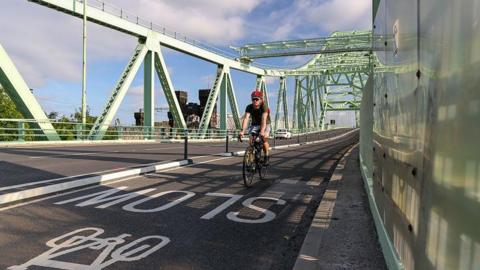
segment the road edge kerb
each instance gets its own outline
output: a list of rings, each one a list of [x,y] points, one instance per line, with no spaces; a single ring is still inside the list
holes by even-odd
[[[329,194],[329,191],[334,189],[334,181],[338,181],[342,179],[343,173],[347,159],[358,144],[358,143],[350,147],[341,158],[337,164],[331,176],[323,197],[316,211],[296,260],[296,261],[292,270],[315,270],[319,269],[317,262],[318,262],[319,252],[320,245],[323,237],[324,231],[313,227],[315,220],[325,220],[326,218],[330,219],[332,215],[336,200],[336,195],[332,194]],[[331,196],[328,201],[323,199],[327,196]],[[327,213],[328,217],[325,216]]]
[[[193,160],[189,159],[187,160],[177,161],[173,162],[153,165],[111,173],[83,178],[71,181],[24,190],[9,193],[0,195],[0,205],[10,204],[21,201],[62,191],[89,185],[101,184],[110,181],[122,178],[169,169],[194,164]],[[320,143],[338,139],[357,131],[359,129],[355,129],[343,134],[330,138],[309,142],[305,144]],[[216,154],[227,157],[234,156],[239,156],[243,155],[245,151],[238,151],[236,152],[222,153]],[[269,149],[280,149],[301,146],[306,143],[295,144],[272,147]]]

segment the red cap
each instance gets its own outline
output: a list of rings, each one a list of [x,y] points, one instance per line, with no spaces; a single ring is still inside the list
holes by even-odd
[[[263,98],[263,93],[257,89],[258,90],[254,90],[251,94],[251,98]]]

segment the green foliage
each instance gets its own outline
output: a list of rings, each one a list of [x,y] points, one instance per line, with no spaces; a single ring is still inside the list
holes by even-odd
[[[14,103],[0,84],[0,119],[20,119],[24,118],[22,114],[18,111]],[[0,121],[0,141],[12,141],[19,139],[18,133],[19,135],[18,128],[22,125],[16,122],[4,121]],[[33,140],[33,131],[25,131],[23,140]],[[30,128],[29,124],[24,124],[24,128]]]

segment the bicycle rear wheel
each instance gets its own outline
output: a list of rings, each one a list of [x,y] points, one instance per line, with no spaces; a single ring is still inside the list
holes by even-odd
[[[260,154],[260,159],[258,163],[257,163],[259,175],[259,177],[261,180],[265,180],[266,178],[267,173],[268,169],[268,166],[265,166],[264,163],[264,153],[261,149]]]
[[[254,177],[256,172],[256,167],[254,153],[253,147],[248,147],[245,151],[243,162],[243,177],[244,185],[247,187],[251,187],[253,182]]]

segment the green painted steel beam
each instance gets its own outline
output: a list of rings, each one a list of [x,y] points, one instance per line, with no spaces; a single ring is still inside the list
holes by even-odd
[[[215,81],[211,89],[200,123],[199,128],[199,132],[201,139],[205,136],[210,123],[213,112],[216,105],[221,86],[225,76],[226,67],[222,66],[218,66]]]
[[[373,4],[372,2],[372,22],[374,22],[376,17],[381,0],[372,0]]]
[[[367,52],[379,50],[383,50],[384,47],[375,48],[372,44],[381,44],[378,42],[374,42],[374,40],[380,40],[384,37],[374,37],[371,31],[352,31],[350,32],[338,32],[334,33],[330,36],[310,39],[278,41],[245,45],[236,49],[243,60],[252,59],[274,57],[279,57],[303,55],[334,54],[349,52]]]
[[[131,58],[117,83],[112,92],[101,114],[97,119],[89,134],[89,138],[96,140],[101,140],[106,132],[114,117],[134,78],[148,51],[147,46],[143,43],[139,43],[135,49],[133,54]]]
[[[266,85],[265,76],[263,76],[257,75],[256,84],[255,88],[263,93],[263,99],[267,106],[269,106],[269,98],[268,91]]]
[[[284,128],[289,129],[289,128],[288,105],[286,95],[287,88],[286,87],[286,77],[281,77],[280,79],[279,92],[278,90],[277,100],[276,113],[274,125],[274,130],[278,130],[278,124],[280,117],[280,113],[281,109],[283,111],[284,127]]]
[[[146,127],[145,134],[148,138],[153,130],[154,126],[154,117],[155,113],[154,109],[155,103],[154,96],[155,70],[154,66],[155,60],[155,52],[149,51],[146,55],[144,61],[144,111],[143,109],[144,115],[144,126]]]
[[[235,125],[236,130],[237,129],[241,129],[240,113],[236,96],[233,86],[233,83],[229,71],[226,75],[227,81],[227,94],[229,99],[230,105],[230,107]]]
[[[60,138],[35,97],[10,58],[0,43],[0,83],[15,104],[19,112],[26,118],[31,119],[35,119],[37,128],[40,129],[47,139],[53,141],[60,140]]]
[[[153,23],[142,19],[110,4],[100,1],[89,1],[89,5],[86,9],[87,17],[88,21],[140,38],[147,38],[153,32],[158,34],[161,45],[213,63],[223,65],[227,65],[231,68],[254,74],[261,75],[267,74],[267,70],[252,65],[243,63],[239,60],[235,59],[236,55],[234,53],[230,54],[208,45],[204,43],[187,37],[176,32],[169,31],[164,28]],[[78,18],[83,18],[83,2],[79,0],[27,0]]]
[[[175,94],[175,90],[172,83],[166,64],[164,60],[163,55],[159,47],[155,53],[155,67],[158,76],[165,96],[171,113],[173,117],[175,127],[180,128],[186,129],[187,127],[180,105]]]
[[[223,69],[224,74],[220,84],[220,95],[219,99],[220,107],[219,115],[220,121],[220,129],[223,130],[227,130],[227,87],[228,89],[227,83],[228,77],[227,79],[228,70],[228,66]]]

